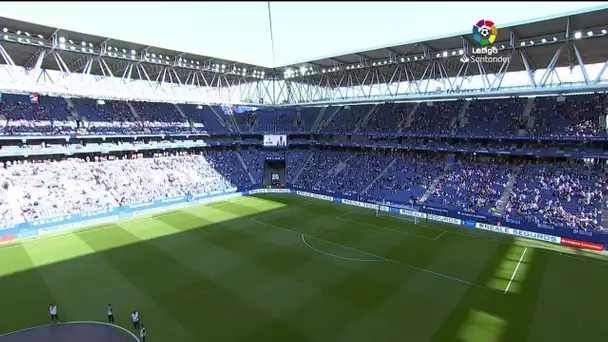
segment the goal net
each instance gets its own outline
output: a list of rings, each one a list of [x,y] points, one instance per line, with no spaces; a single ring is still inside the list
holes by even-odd
[[[406,215],[403,213],[411,212],[415,212],[415,208],[411,207],[387,203],[387,201],[383,200],[376,210],[376,217],[387,219],[403,221],[408,223],[419,224],[423,219],[417,216],[410,215]]]

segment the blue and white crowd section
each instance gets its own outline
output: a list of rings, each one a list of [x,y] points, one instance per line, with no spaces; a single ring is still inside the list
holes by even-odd
[[[2,94],[0,113],[0,240],[7,241],[131,217],[230,196],[247,195],[262,187],[267,159],[285,160],[285,185],[292,193],[372,208],[382,203],[396,213],[558,243],[604,249],[608,239],[601,213],[608,209],[605,162],[608,158],[605,105],[608,101],[605,94],[453,101],[429,103],[402,103],[231,111],[221,106],[118,101],[40,96]],[[264,133],[286,134],[287,150],[261,148]]]

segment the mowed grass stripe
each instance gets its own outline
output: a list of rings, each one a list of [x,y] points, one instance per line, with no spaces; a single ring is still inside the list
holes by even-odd
[[[444,230],[436,229],[426,224],[422,221],[417,225],[413,220],[403,219],[387,216],[381,216],[377,217],[373,215],[366,213],[349,212],[337,215],[336,218],[350,223],[367,225],[372,228],[388,230],[394,232],[413,236],[429,240],[435,240],[441,236],[445,232]]]
[[[267,282],[285,269],[291,269],[297,266],[288,260],[303,260],[296,258],[287,258],[288,254],[293,256],[293,252],[284,246],[270,243],[248,233],[238,219],[228,221],[225,216],[232,216],[243,211],[237,206],[230,210],[230,215],[205,215],[207,219],[212,216],[217,219],[218,223],[206,224],[202,229],[193,229],[184,233],[193,244],[193,249],[200,251],[201,244],[208,246],[210,242],[220,247],[224,250],[229,250],[234,254],[245,252],[245,255],[240,257],[241,263],[235,268],[226,269],[214,275],[214,281],[230,290],[232,294],[240,297],[241,305],[252,303],[257,304],[255,309],[263,309],[268,314],[274,314],[268,308],[271,298],[267,298],[266,304],[252,300],[257,297],[242,295],[249,289],[260,289],[257,293],[264,292],[264,288],[274,287],[284,293],[288,292],[292,298],[290,302],[295,302],[294,298],[302,298],[298,295],[306,293],[305,289],[293,282],[286,288],[276,287],[277,281]],[[180,220],[193,221],[201,221],[200,217],[193,215],[182,215]],[[232,328],[232,333],[240,331],[242,335],[247,333],[247,327]],[[177,255],[178,259],[192,267],[195,262],[185,260]],[[227,321],[222,324],[217,325],[217,336],[221,334],[220,326],[225,328]],[[307,260],[311,259],[310,255],[297,252]],[[188,222],[176,222],[175,225],[189,225]],[[168,224],[167,220],[175,220],[175,218],[161,218]],[[184,245],[180,251],[189,250]],[[239,220],[251,224],[249,220]],[[239,231],[230,227],[240,227]],[[314,290],[308,292],[314,294]],[[214,211],[222,212],[216,209]]]
[[[539,249],[529,249],[508,294],[503,295],[459,285],[390,263],[353,263],[319,255],[301,243],[299,235],[255,223],[250,217],[273,212],[261,219],[265,221],[278,215],[277,224],[293,230],[307,229],[348,245],[375,249],[400,257],[410,257],[431,269],[449,269],[482,284],[506,280],[519,256],[518,251],[530,241],[457,227],[450,231],[497,237],[494,241],[448,233],[433,242],[399,233],[397,241],[389,231],[368,233],[361,227],[347,228],[334,217],[348,211],[369,213],[367,222],[382,225],[386,219],[375,220],[372,211],[324,202],[323,206],[305,203],[294,197],[267,196],[239,200],[236,206],[229,204],[210,207],[195,208],[125,223],[126,239],[123,233],[114,234],[116,228],[80,232],[60,238],[0,250],[0,257],[11,262],[0,266],[0,288],[9,293],[22,294],[25,287],[42,296],[34,302],[24,300],[2,301],[3,309],[17,317],[20,311],[35,312],[23,319],[14,330],[48,321],[48,298],[59,298],[61,311],[69,318],[96,317],[103,320],[106,297],[116,298],[118,323],[128,324],[128,316],[122,313],[137,307],[158,340],[196,341],[210,339],[229,341],[286,340],[295,341],[367,341],[371,340],[462,341],[502,341],[571,340],[584,335],[587,341],[601,341],[607,333],[602,321],[605,304],[601,296],[608,276],[603,265],[573,259],[586,256],[579,252],[569,258]],[[131,271],[131,264],[155,263],[162,257],[159,270],[151,267],[144,272]],[[100,241],[95,249],[79,237],[92,235]],[[137,255],[142,243],[146,245],[141,259],[131,260],[126,255]],[[165,271],[176,265],[179,271],[172,273]],[[99,289],[93,299],[88,289]],[[345,253],[335,246],[331,253]],[[166,284],[150,284],[158,279]],[[439,230],[445,226],[431,224]],[[576,313],[576,318],[563,312]]]
[[[328,277],[335,279],[321,283],[317,282],[317,286],[322,286],[322,293],[310,302],[320,305],[320,303],[332,303],[332,308],[324,304],[321,310],[315,314],[311,312],[310,303],[292,313],[285,320],[302,331],[307,329],[317,338],[323,341],[323,335],[336,341],[344,338],[351,339],[358,334],[352,332],[361,329],[362,322],[371,322],[366,318],[373,316],[377,306],[381,305],[403,287],[411,273],[404,269],[391,264],[371,265],[335,261],[336,264],[348,265],[351,271],[338,276]],[[315,206],[307,207],[297,206],[292,210],[263,216],[264,219],[280,216],[275,220],[298,231],[305,225],[311,227],[315,234],[322,234],[329,229],[336,229],[344,226],[344,222],[340,222],[334,218],[337,213],[333,210],[320,210]],[[331,327],[325,327],[325,323],[318,321],[323,318],[328,318],[339,311],[342,316],[348,313],[349,320],[340,321],[342,325],[335,324]],[[403,320],[391,315],[384,315],[389,327],[397,327],[403,324]],[[335,233],[328,233],[338,236],[362,238],[348,232],[339,231]],[[319,271],[315,269],[308,269],[309,274],[307,278],[314,278]],[[340,253],[340,248],[334,246],[333,253]],[[361,334],[355,341],[365,340]],[[342,309],[334,308],[339,302]],[[331,263],[333,259],[329,258],[325,263]],[[295,274],[301,277],[301,273],[290,272]],[[322,329],[314,329],[317,325]],[[257,229],[263,231],[268,228]],[[368,312],[362,316],[362,312]]]
[[[191,271],[176,259],[160,250],[148,241],[139,241],[137,237],[124,230],[113,230],[110,235],[103,236],[102,232],[84,235],[79,237],[92,248],[98,251],[115,270],[132,283],[139,291],[143,295],[153,302],[158,307],[147,316],[143,309],[139,309],[142,316],[142,322],[148,320],[150,325],[162,327],[166,324],[159,318],[170,317],[175,321],[175,325],[185,327],[189,334],[200,340],[200,325],[213,301],[229,300],[232,294],[218,285],[211,279],[202,277]],[[243,315],[249,315],[256,318],[261,316],[259,312],[252,314],[250,309],[241,304]],[[159,331],[163,339],[176,338]],[[176,239],[175,234],[160,239]],[[120,247],[127,244],[129,247]],[[232,306],[229,310],[237,307]]]
[[[439,240],[433,243],[439,243],[441,247],[430,248],[430,252],[425,255],[431,256],[428,262],[420,262],[420,257],[424,255],[420,248],[429,248],[426,241],[422,241],[405,237],[405,245],[397,245],[392,258],[402,258],[404,251],[412,252],[408,245],[412,240],[418,242],[411,245],[418,250],[414,253],[419,265],[435,270],[443,267],[447,271],[457,270],[463,272],[465,276],[474,278],[485,266],[484,255],[489,256],[501,245],[484,243],[483,248],[479,249],[476,243],[472,246],[466,243],[472,241],[464,236],[454,235],[446,236],[444,241]],[[450,282],[447,288],[438,289],[437,294],[433,296],[436,300],[420,300],[420,308],[414,309],[413,312],[428,313],[429,318],[434,315],[441,316],[440,312],[444,312],[447,317],[450,312],[449,307],[457,305],[460,297],[459,291],[455,291]],[[425,289],[437,287],[438,282],[436,278],[420,273],[413,275],[405,286],[411,289],[416,296],[406,296],[407,300],[402,303],[410,302],[408,308],[413,309],[412,303],[420,299],[420,292],[428,293]],[[432,333],[437,327],[437,319],[425,321],[434,326],[421,327],[420,323],[413,324],[401,323],[401,326],[406,326],[408,331],[418,331],[417,336],[421,337]],[[382,244],[392,240],[393,236],[389,237],[385,236],[378,241]],[[366,245],[361,247],[361,249],[369,248],[369,242],[365,241]],[[283,217],[275,219],[277,223],[282,221]],[[388,272],[383,275],[391,275],[395,272]],[[410,281],[417,285],[409,286]],[[405,315],[393,315],[400,318]],[[356,336],[358,333],[353,333],[349,336]],[[418,319],[411,322],[420,322]],[[324,221],[331,218],[323,218]],[[437,304],[434,308],[432,303]],[[333,241],[339,243],[343,241]],[[359,333],[363,331],[358,329]]]
[[[479,291],[474,288],[469,288],[461,298],[460,302],[455,305],[452,311],[430,340],[434,342],[457,341],[479,341],[480,336],[488,337],[484,330],[476,330],[479,323],[486,324],[486,322],[479,322],[477,317],[474,313],[480,312],[490,314],[483,316],[490,318],[494,312],[494,306],[503,304],[507,296],[488,291]],[[484,264],[484,268],[479,272],[475,281],[480,284],[486,284],[495,277],[496,271],[500,266],[508,252],[510,245],[504,244],[498,244],[491,256],[487,258]],[[500,336],[501,332],[496,332],[498,338],[494,341],[501,341]],[[475,318],[476,320],[472,322],[470,318]],[[487,322],[488,325],[493,322]]]
[[[581,262],[575,259],[561,257],[557,255],[548,255],[545,271],[541,284],[541,289],[536,298],[536,312],[532,320],[532,324],[528,332],[528,340],[533,341],[543,340],[560,341],[574,341],[582,339],[586,341],[605,341],[608,334],[608,329],[605,323],[605,312],[608,302],[604,294],[608,283],[608,274],[603,266],[597,264]]]
[[[395,274],[404,275],[408,273],[402,268],[391,266],[392,271],[387,272],[386,268],[380,272],[376,272],[382,266],[370,267],[361,267],[359,273],[351,275],[340,282],[332,285],[327,289],[333,297],[338,297],[345,301],[358,297],[354,305],[364,305],[365,309],[371,315],[383,316],[390,321],[391,317],[395,318],[395,327],[404,328],[403,332],[415,330],[419,332],[418,336],[433,334],[434,327],[430,327],[411,316],[410,324],[403,322],[408,322],[407,315],[394,314],[395,307],[390,305],[381,310],[375,308],[383,303],[400,301],[404,304],[409,303],[403,307],[409,313],[416,312],[425,313],[430,317],[441,315],[438,311],[448,315],[450,311],[446,302],[456,304],[459,300],[459,292],[464,293],[464,289],[460,291],[454,291],[453,284],[446,285],[434,296],[435,300],[418,300],[419,307],[411,305],[416,301],[418,293],[414,294],[403,293],[399,296],[395,294],[403,287],[409,287],[409,282],[417,282],[410,288],[415,291],[420,288],[426,288],[437,283],[437,279],[414,271],[406,277],[395,277]],[[314,226],[322,222],[324,227],[332,226],[331,220],[335,221],[335,211],[330,210],[325,216],[318,214],[314,215],[307,211],[319,211],[313,206],[297,207],[287,212],[282,212],[275,215],[263,215],[264,220],[268,220],[272,217],[273,222],[286,224],[289,220],[285,216],[294,217],[293,229],[310,235],[322,233],[317,230],[311,232],[303,230],[302,225],[309,225]],[[342,333],[350,338],[366,336],[370,337],[361,326],[361,321],[358,325],[351,325]],[[437,253],[426,253],[429,257],[428,263],[443,263],[447,260],[453,259],[453,255],[449,253],[441,257],[442,261],[434,261]],[[466,267],[480,269],[483,265],[476,267],[465,262]],[[379,239],[384,242],[393,240],[384,236]],[[479,252],[475,257],[478,265],[480,259]],[[344,231],[337,235],[344,236],[350,232]],[[303,217],[312,218],[303,223]],[[432,325],[437,319],[426,322]],[[382,300],[386,297],[392,297],[391,300]],[[370,297],[360,295],[366,292]],[[345,222],[341,222],[338,226],[344,226]],[[369,328],[376,331],[370,324]],[[401,249],[403,245],[395,247]],[[363,239],[368,241],[367,236]],[[343,241],[333,241],[339,243]],[[387,284],[391,285],[387,289]]]
[[[246,217],[234,220],[234,224],[221,230],[222,234],[201,238],[203,243],[210,242],[216,246],[229,249],[239,254],[244,254],[242,259],[250,262],[244,266],[232,272],[224,272],[216,277],[217,281],[235,288],[234,292],[241,296],[242,300],[252,303],[276,319],[270,321],[262,327],[254,330],[253,336],[268,335],[273,328],[279,331],[297,331],[296,336],[307,336],[310,328],[303,329],[285,323],[281,318],[308,305],[310,301],[318,298],[319,288],[292,275],[295,270],[308,270],[305,277],[314,277],[318,272],[321,265],[315,256],[301,249],[297,240],[290,236],[282,235],[279,243],[275,243],[280,235],[274,230],[256,230],[250,228],[257,225]],[[221,208],[231,212],[248,213],[257,213],[253,208],[244,208],[241,203],[232,209]],[[343,317],[352,311],[343,308]],[[337,273],[332,271],[331,276],[335,277]],[[330,310],[336,309],[333,305]],[[340,326],[333,325],[334,329]],[[267,274],[269,270],[273,274]]]
[[[454,262],[440,262],[436,265],[446,265],[438,269],[429,268],[427,261],[436,256],[438,251],[454,243],[460,244],[467,241],[457,236],[446,237],[443,241],[440,239],[436,241],[421,239],[389,230],[380,229],[361,224],[345,222],[335,218],[336,212],[329,208],[320,208],[316,206],[300,206],[293,210],[278,213],[274,215],[265,215],[257,220],[269,223],[269,224],[294,230],[310,236],[371,253],[417,267],[448,275],[469,282],[472,275],[477,274],[474,265],[484,261],[484,256],[489,256],[497,246],[487,244],[482,248],[477,248],[474,254],[469,254],[471,249],[464,245],[458,248],[460,255],[470,255],[467,259],[460,259],[453,256],[447,259],[457,262],[461,260],[458,267],[454,267]]]
[[[0,334],[11,332],[31,326],[45,324],[48,322],[48,305],[55,300],[52,292],[46,284],[40,273],[36,271],[34,264],[23,246],[17,246],[14,248],[2,252],[2,263],[0,266],[0,288],[3,292],[0,307],[4,316],[0,325]]]
[[[318,285],[311,284],[310,279],[322,274],[331,274],[332,282],[342,279],[345,272],[335,267],[328,272],[323,272],[327,267],[327,261],[318,260],[315,255],[303,249],[299,240],[295,237],[276,230],[262,229],[250,229],[257,224],[245,217],[245,219],[235,220],[234,224],[221,230],[225,236],[202,237],[201,243],[212,243],[240,254],[245,253],[240,259],[247,261],[242,267],[224,272],[217,276],[216,280],[232,288],[243,300],[253,303],[268,314],[278,319],[268,324],[282,326],[279,330],[283,329],[287,326],[299,332],[298,336],[305,336],[310,329],[300,329],[284,323],[279,319],[286,315],[308,305],[309,301],[317,298],[320,292]],[[251,244],[260,244],[266,252],[251,253]],[[232,210],[239,212],[248,211],[241,208],[242,203]],[[238,242],[238,245],[225,246],[229,242]],[[265,325],[262,330],[268,333],[269,326]],[[258,337],[259,332],[253,334]]]
[[[110,303],[114,305],[116,312],[116,323],[129,328],[130,322],[130,312],[135,308],[142,311],[155,312],[154,317],[162,318],[155,321],[152,317],[148,317],[151,323],[165,322],[167,331],[163,333],[179,336],[187,340],[193,340],[178,327],[172,325],[171,317],[164,317],[158,314],[159,309],[147,298],[141,294],[138,288],[109,265],[103,256],[94,252],[91,248],[76,236],[70,236],[69,248],[58,249],[48,244],[44,245],[40,244],[27,246],[30,256],[38,265],[48,263],[46,259],[61,252],[65,258],[66,249],[75,255],[70,259],[63,258],[61,262],[52,263],[45,266],[38,266],[34,271],[40,273],[45,284],[51,289],[54,302],[60,306],[60,316],[63,321],[70,320],[87,320],[102,321],[106,320],[105,307]],[[62,243],[66,243],[67,239],[62,239]]]

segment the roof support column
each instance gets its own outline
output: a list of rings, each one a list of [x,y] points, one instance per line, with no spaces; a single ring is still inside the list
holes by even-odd
[[[508,56],[502,63],[500,68],[496,75],[495,79],[492,83],[491,90],[494,91],[499,91],[504,77],[508,71],[513,54],[512,50]]]
[[[478,68],[479,74],[482,80],[483,86],[484,84],[484,91],[489,90],[491,87],[491,82],[490,82],[484,66],[482,62],[478,59],[476,62]]]
[[[608,61],[606,61],[602,67],[602,68],[598,74],[594,82],[596,84],[597,84],[601,83],[603,75],[608,67]]]
[[[0,46],[0,56],[3,58],[7,65],[14,66],[15,66],[15,64],[11,56],[10,55],[2,45],[1,43]]]
[[[33,68],[35,70],[40,70],[41,67],[44,60],[46,56],[46,52],[45,50],[41,50],[37,57],[36,62]]]
[[[444,91],[448,91],[453,92],[454,88],[452,83],[449,78],[449,75],[444,65],[441,61],[438,61],[438,66],[442,83],[443,85]]]
[[[114,77],[114,75],[111,68],[110,67],[102,57],[96,57],[96,59],[100,68],[102,72],[105,77]],[[88,68],[88,73],[90,73],[92,65],[92,63]]]
[[[132,62],[128,62],[128,64],[124,70],[122,75],[121,78],[121,83],[125,84],[129,82],[132,76],[134,63]]]
[[[589,85],[591,82],[583,60],[577,47],[576,44],[572,43],[571,44],[573,48],[580,67],[586,84]]]
[[[520,50],[520,56],[521,58],[529,78],[530,84],[533,88],[537,88],[537,85],[534,76],[534,71],[531,67],[528,60],[527,56],[523,50]]]
[[[561,52],[563,48],[563,44],[555,53],[550,62],[547,68],[543,74],[540,80],[540,87],[544,87],[552,73],[554,73],[556,64],[559,59]]]
[[[462,63],[456,76],[454,82],[456,88],[455,91],[459,93],[462,89],[464,81],[468,72],[468,70],[470,63]]]
[[[57,51],[58,50],[52,50],[51,52],[54,59],[57,64],[58,67],[63,74],[67,76],[71,74],[71,73],[67,65],[61,56]]]
[[[415,81],[416,85],[416,89],[417,88],[419,93],[422,94],[426,93],[426,89],[425,87],[425,91],[421,91],[420,87],[421,83],[422,82],[427,78],[427,73],[431,74],[429,72],[430,67],[432,64],[433,63],[428,63],[424,71],[422,76],[421,76],[420,80]],[[428,86],[428,81],[427,83],[427,88]],[[430,75],[429,77],[430,80]]]
[[[405,81],[407,84],[407,86],[403,93],[416,93],[417,91],[418,90],[412,88],[417,87],[416,80],[414,76],[414,74],[409,63],[407,64],[403,64],[403,71],[405,75]]]
[[[571,22],[571,18],[569,15],[566,19],[565,33],[564,34],[565,39],[567,47],[567,51],[568,65],[570,66],[570,70],[574,69],[573,68],[573,63],[572,59],[570,46],[571,42],[570,31]]]

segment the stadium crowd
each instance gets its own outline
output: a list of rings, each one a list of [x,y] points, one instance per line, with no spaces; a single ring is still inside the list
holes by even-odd
[[[602,190],[605,189],[601,169],[596,165],[569,165],[557,163],[550,165],[542,163],[524,165],[510,196],[506,209],[506,217],[541,224],[566,226],[572,228],[590,230],[601,230],[601,208]]]
[[[241,150],[204,149],[200,152],[163,152],[150,157],[135,153],[128,157],[96,156],[49,161],[6,161],[0,172],[0,225],[137,203],[194,193],[203,193],[234,187],[248,187],[262,182],[266,157],[273,155],[285,156],[287,161],[286,181],[295,187],[368,199],[405,203],[415,202],[438,207],[453,208],[486,215],[490,213],[514,220],[592,230],[601,229],[601,201],[605,185],[599,164],[524,163],[517,160],[508,162],[472,156],[459,156],[457,162],[449,163],[439,153],[401,152],[382,150],[290,149],[286,154],[245,148]],[[40,96],[35,103],[26,95],[5,94],[0,102],[0,128],[3,135],[40,134],[99,134],[190,133],[208,129],[211,133],[316,130],[326,133],[366,132],[372,136],[377,133],[429,134],[463,134],[467,136],[526,135],[601,136],[606,133],[599,120],[607,97],[597,94],[529,99],[512,98],[428,103],[399,103],[277,110],[262,110],[234,115],[234,120],[220,107],[79,99]],[[505,147],[508,143],[495,141],[435,140],[410,137],[388,142],[437,149],[444,147]],[[44,143],[39,145],[20,144],[23,149],[38,150],[62,143]],[[122,143],[95,142],[112,149],[120,147]],[[511,143],[513,149],[531,147],[532,143]],[[569,150],[553,145],[541,148]],[[3,152],[17,147],[5,144]],[[504,207],[498,205],[500,199],[506,199]],[[86,144],[75,144],[81,150]],[[139,140],[128,144],[142,144]]]
[[[287,165],[287,181],[294,187],[378,201],[406,204],[416,203],[449,209],[453,208],[486,215],[496,213],[499,199],[508,198],[503,215],[509,219],[541,224],[593,230],[601,229],[601,199],[605,184],[598,164],[553,164],[505,162],[489,158],[462,157],[454,163],[446,163],[445,156],[432,153],[323,150],[295,150],[286,154]],[[0,171],[0,224],[4,225],[151,201],[155,200],[260,184],[263,180],[264,160],[269,156],[286,156],[280,152],[270,152],[258,149],[234,150],[205,149],[200,152],[164,152],[146,156],[136,153],[121,157],[103,156],[36,161],[8,161]]]
[[[573,95],[566,98],[554,97],[541,97],[534,99],[532,106],[527,106],[528,99],[512,98],[485,100],[455,101],[416,103],[390,103],[379,105],[360,105],[320,108],[272,110],[263,110],[234,114],[236,124],[232,124],[224,110],[218,106],[177,105],[162,103],[107,101],[39,96],[35,103],[26,95],[4,94],[0,103],[0,134],[7,135],[38,134],[96,134],[193,133],[208,130],[215,133],[225,133],[239,131],[243,133],[314,130],[320,130],[325,133],[346,133],[350,132],[459,135],[484,136],[493,135],[548,136],[605,136],[605,128],[600,123],[600,118],[606,105],[606,94]]]
[[[191,194],[207,193],[235,187],[238,183],[245,184],[249,181],[244,170],[236,173],[233,154],[214,151],[206,151],[202,154],[182,152],[165,152],[155,154],[145,159],[141,153],[120,158],[112,156],[97,156],[93,158],[70,158],[58,161],[51,160],[30,162],[26,161],[6,162],[0,172],[1,187],[0,194],[0,203],[1,223],[8,224],[104,209]],[[218,170],[231,170],[223,174]]]

